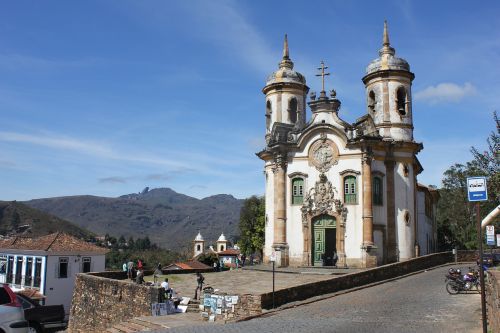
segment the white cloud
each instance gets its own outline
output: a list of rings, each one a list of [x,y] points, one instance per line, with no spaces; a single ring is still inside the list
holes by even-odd
[[[195,5],[189,4],[190,14],[195,15],[197,20],[203,28],[204,35],[234,52],[244,61],[257,70],[266,73],[269,71],[270,64],[275,64],[280,60],[279,55],[280,49],[270,49],[267,43],[258,30],[248,20],[237,7],[235,2],[210,2],[200,1]]]
[[[417,100],[426,101],[432,104],[450,102],[456,103],[463,99],[464,97],[471,96],[477,93],[475,86],[468,82],[467,82],[462,86],[452,83],[441,83],[435,86],[430,86],[420,91],[415,94],[415,99]]]
[[[11,132],[0,131],[0,141],[13,142],[19,142],[43,146],[51,148],[71,150],[94,155],[107,155],[111,153],[111,150],[97,143],[80,141],[72,138],[64,137],[52,137],[41,135],[36,135]]]

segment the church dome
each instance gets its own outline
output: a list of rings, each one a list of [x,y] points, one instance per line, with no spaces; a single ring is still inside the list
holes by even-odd
[[[223,233],[221,233],[221,234],[217,241],[220,242],[226,242],[227,240]]]
[[[287,35],[285,35],[283,54],[282,60],[279,64],[279,69],[268,76],[266,81],[266,85],[270,85],[276,83],[297,83],[305,85],[306,81],[305,77],[300,73],[294,70],[293,69],[294,65],[289,56],[289,51],[288,46]]]
[[[370,62],[366,69],[366,74],[370,74],[382,70],[395,70],[410,71],[410,67],[408,63],[405,59],[396,57],[395,54],[395,49],[390,46],[388,31],[387,26],[387,22],[384,22],[383,47],[379,51],[379,57]]]
[[[199,232],[195,238],[195,241],[204,241],[203,237],[200,232]]]

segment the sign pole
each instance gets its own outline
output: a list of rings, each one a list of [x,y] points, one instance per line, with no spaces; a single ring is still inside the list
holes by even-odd
[[[476,202],[477,227],[479,243],[479,272],[480,276],[481,296],[482,321],[483,333],[487,333],[486,307],[485,296],[485,287],[483,267],[483,249],[482,244],[483,242],[481,230],[480,207],[480,203]]]
[[[486,309],[485,294],[484,272],[483,269],[483,242],[481,230],[480,207],[480,201],[488,201],[487,188],[487,184],[486,177],[467,177],[467,186],[468,202],[476,202],[477,229],[479,255],[479,270],[481,290],[481,299],[482,321],[483,333],[487,333]]]

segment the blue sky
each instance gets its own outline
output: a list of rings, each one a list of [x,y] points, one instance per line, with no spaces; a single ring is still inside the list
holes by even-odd
[[[419,177],[421,183],[440,185],[442,174],[452,163],[471,160],[470,146],[485,148],[486,137],[494,128],[492,113],[500,103],[500,4],[496,1],[483,1],[477,4],[467,1],[287,1],[286,5],[276,1],[25,1],[4,1],[0,15],[0,200],[23,200],[42,197],[85,194],[115,196],[139,191],[146,187],[170,187],[176,191],[200,198],[225,192],[240,198],[264,193],[263,164],[254,154],[264,146],[265,106],[262,90],[267,75],[276,69],[281,56],[283,34],[288,33],[291,57],[297,70],[305,75],[311,90],[320,91],[320,81],[314,76],[317,65],[324,59],[332,73],[326,83],[328,89],[335,88],[343,104],[339,116],[351,123],[366,112],[363,81],[365,66],[376,57],[381,44],[384,18],[388,20],[391,43],[397,55],[407,60],[416,76],[413,86],[414,137],[425,145],[418,156],[425,170]]]

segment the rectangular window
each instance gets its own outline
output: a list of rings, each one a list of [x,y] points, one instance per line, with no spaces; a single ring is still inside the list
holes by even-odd
[[[344,203],[347,204],[357,204],[356,180],[356,177],[352,176],[346,176],[344,179]]]
[[[17,259],[16,269],[15,278],[15,284],[20,285],[21,285],[22,279],[23,258],[22,256],[18,256]]]
[[[304,180],[301,178],[294,178],[292,181],[292,204],[302,204],[303,202],[303,188]]]
[[[14,279],[13,269],[14,265],[14,257],[12,256],[8,256],[7,271],[7,283],[14,283],[13,279]]]
[[[0,274],[6,274],[7,270],[7,256],[2,255],[1,257],[0,255]]]
[[[383,201],[382,184],[382,179],[379,177],[374,177],[373,180],[372,192],[373,200],[373,204],[376,205],[383,205]]]
[[[34,276],[33,287],[38,288],[41,286],[41,274],[42,262],[42,258],[35,258],[35,271]]]
[[[33,263],[33,257],[27,257],[26,271],[25,276],[25,281],[24,285],[26,286],[30,286],[32,285],[32,281]]]
[[[58,278],[67,278],[68,276],[68,258],[66,257],[60,257],[59,259],[59,263]]]
[[[89,257],[83,257],[82,262],[82,272],[85,273],[90,272],[91,270],[91,258]]]

